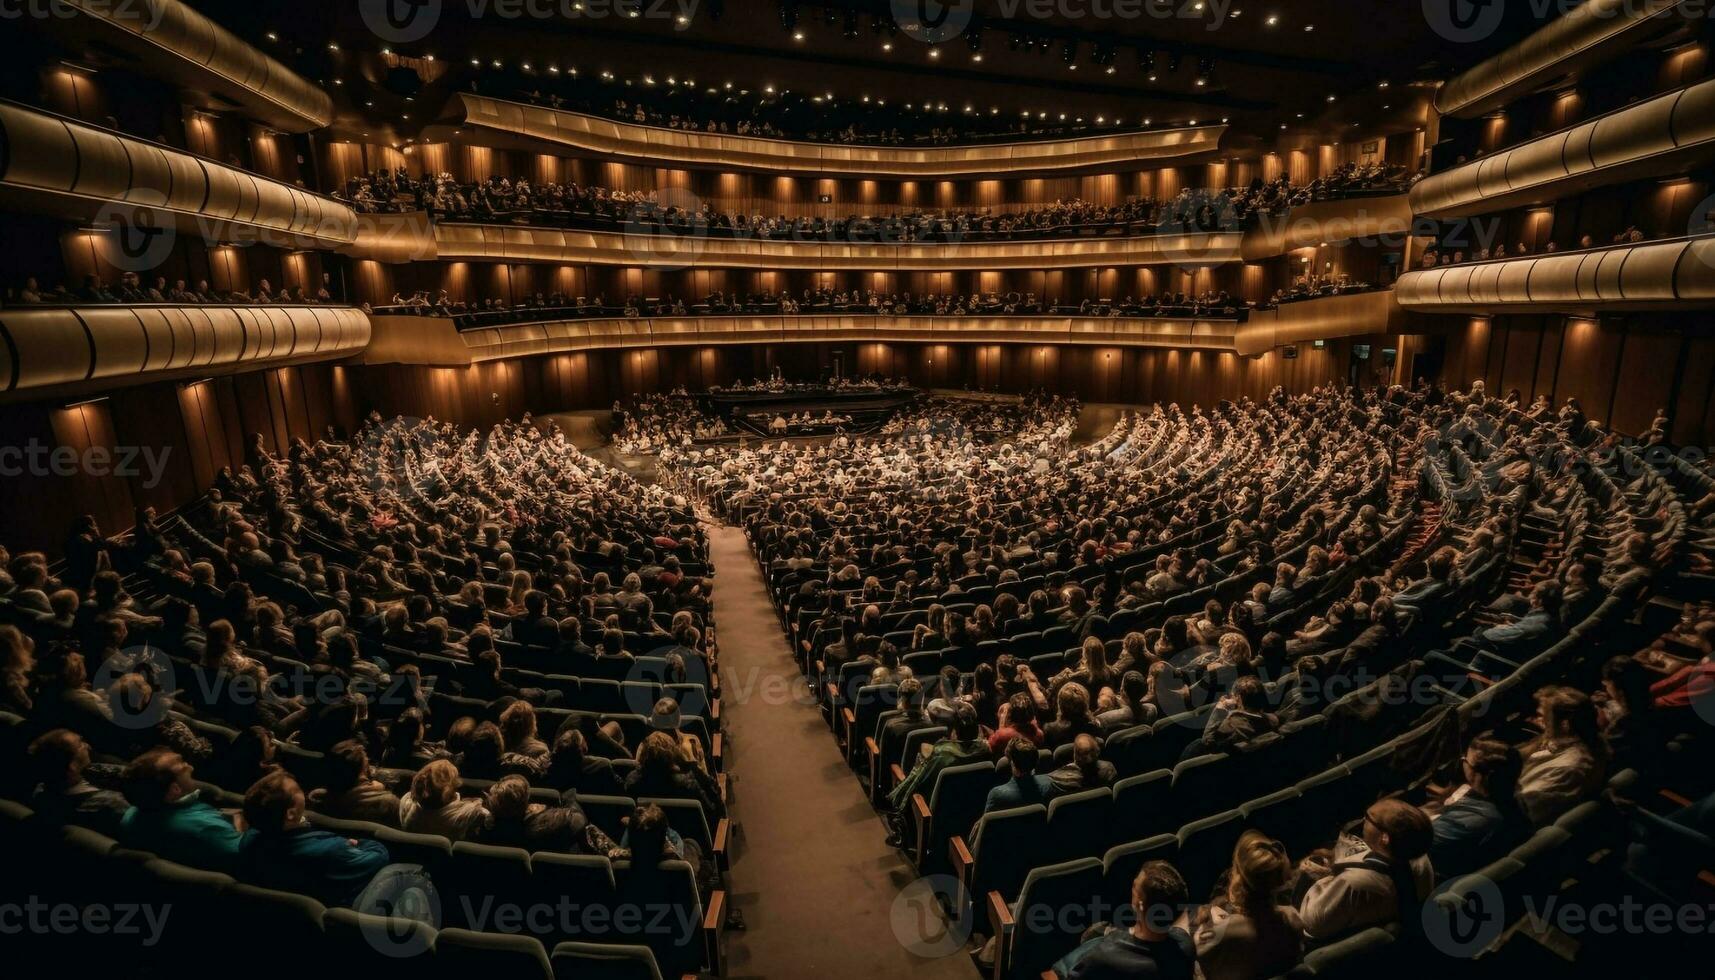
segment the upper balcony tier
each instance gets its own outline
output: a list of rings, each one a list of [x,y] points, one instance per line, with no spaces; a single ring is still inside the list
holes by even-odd
[[[1715,78],[1666,93],[1424,178],[1409,193],[1413,210],[1422,216],[1453,217],[1489,213],[1556,200],[1598,187],[1679,173],[1715,157]]]
[[[1580,313],[1612,311],[1706,308],[1715,300],[1715,236],[1701,236],[1438,267],[1404,273],[1396,287],[1398,302],[1404,309],[1426,312],[1503,312],[1530,311]]]
[[[1626,50],[1686,26],[1708,11],[1705,4],[1691,0],[1588,0],[1508,49],[1447,81],[1435,95],[1434,106],[1440,114],[1466,118],[1481,116],[1572,74],[1622,55]],[[1477,7],[1479,26],[1484,9]],[[1492,8],[1499,14],[1499,2]]]
[[[449,366],[519,357],[593,350],[668,346],[839,341],[909,341],[941,343],[1095,344],[1231,351],[1238,321],[1162,318],[1027,316],[936,316],[829,314],[607,318],[543,321],[459,330],[451,317],[374,316],[375,339],[364,355],[365,363],[401,363]]]
[[[351,208],[331,198],[176,149],[17,104],[0,102],[0,200],[13,210],[54,215],[68,220],[126,227],[166,228],[201,237],[211,245],[224,241],[264,242],[287,248],[336,248],[351,245],[358,237],[358,217]]]
[[[246,116],[285,132],[307,132],[329,126],[335,117],[332,99],[325,91],[179,0],[138,0],[128,3],[111,0],[54,0],[54,6],[72,14],[30,18],[73,44],[95,48],[106,59],[118,54],[131,60],[137,72],[177,84],[192,101],[209,109],[228,110],[237,105]]]
[[[917,179],[1015,176],[1028,173],[1065,173],[1177,163],[1218,151],[1225,124],[1065,139],[919,148],[824,144],[655,127],[460,92],[449,108],[457,129],[479,129],[486,140],[504,145],[520,144],[539,150],[543,145],[627,160],[673,166],[766,171],[789,174]],[[426,137],[450,136],[453,127],[444,125],[431,128]]]

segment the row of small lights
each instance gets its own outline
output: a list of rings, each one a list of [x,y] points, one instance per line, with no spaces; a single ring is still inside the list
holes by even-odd
[[[945,103],[934,104],[926,102],[919,107],[914,103],[905,103],[904,108],[908,110],[935,111],[950,111]],[[667,85],[692,89],[697,83],[690,77],[681,81],[674,76],[667,76],[664,80]],[[563,70],[556,65],[549,65],[546,70],[553,75],[565,74],[574,77],[580,77],[580,71],[574,66]],[[1110,119],[1105,114],[1095,116],[1096,125],[1123,125],[1123,119],[1117,115]],[[634,84],[628,79],[617,79],[613,72],[604,70],[598,74],[603,82],[619,82],[625,85]],[[778,89],[772,84],[766,84],[761,89],[762,93],[769,96],[791,94],[791,89]],[[820,104],[838,101],[833,92],[810,97],[813,103]],[[1020,111],[1021,118],[1049,119],[1048,111],[1032,112],[1027,109]],[[722,91],[735,91],[734,83],[727,81],[720,90],[710,85],[706,90],[706,94],[718,94]],[[873,99],[866,94],[860,97],[861,103],[885,107],[887,99]],[[643,86],[652,86],[659,84],[653,75],[645,73],[639,81]],[[1076,116],[1069,120],[1067,113],[1058,113],[1058,121],[1086,122],[1084,116]],[[496,69],[505,68],[501,59],[491,59],[486,63]],[[980,114],[976,106],[967,103],[962,110],[968,114]],[[473,57],[469,60],[472,67],[484,67],[483,58]],[[527,61],[520,64],[521,69],[528,72],[536,69]],[[1002,112],[998,106],[990,106],[989,115],[998,115]],[[751,90],[747,88],[736,89],[739,96],[749,95]],[[1153,125],[1152,118],[1144,118],[1141,125],[1146,127]],[[1192,119],[1186,125],[1198,126],[1198,120]],[[1228,117],[1223,117],[1221,123],[1228,123]]]
[[[1203,67],[1195,82],[1200,87],[1206,86],[1213,67]],[[1271,28],[1278,27],[1282,19],[1279,14],[1270,14],[1264,21],[1265,26]],[[922,111],[948,111],[945,103],[934,105],[923,103]],[[832,92],[822,96],[813,96],[812,101],[816,103],[836,101]],[[932,59],[940,58],[940,47],[931,45],[927,55]],[[801,43],[807,39],[804,30],[794,30],[793,39]],[[599,74],[603,81],[614,81],[615,77],[611,71],[604,71]],[[980,63],[983,59],[982,51],[972,50],[972,62]],[[1235,7],[1228,15],[1230,19],[1238,19],[1244,11]],[[891,52],[893,48],[892,40],[883,40],[882,47],[883,52]],[[270,31],[265,35],[270,42],[279,41],[278,32]],[[690,22],[684,14],[674,18],[681,27]],[[655,85],[655,79],[646,73],[642,80],[645,85]],[[548,72],[557,76],[562,70],[556,65],[548,65]],[[1107,125],[1106,115],[1097,115],[1094,121],[1099,125]],[[764,94],[775,95],[775,87],[770,84],[763,87]],[[1305,23],[1303,32],[1315,32],[1315,23]],[[332,52],[340,52],[337,42],[329,42],[327,48]],[[482,67],[482,59],[473,57],[469,62],[474,67]],[[974,115],[977,111],[971,104],[966,104],[963,112]],[[422,56],[425,61],[434,62],[437,58],[432,52]],[[491,65],[497,69],[505,67],[500,59],[493,59]],[[1205,6],[1201,0],[1193,5],[1194,11],[1201,12]],[[1042,121],[1048,118],[1047,111],[1038,111],[1035,116]],[[575,66],[566,70],[567,74],[576,77],[580,74]],[[1117,68],[1109,63],[1105,69],[1107,74],[1114,74]],[[1331,93],[1325,97],[1328,103],[1337,102],[1337,96]],[[1385,79],[1377,85],[1384,91],[1391,86]],[[526,71],[534,70],[529,62],[523,62],[520,67]],[[1028,119],[1032,114],[1029,109],[1021,110],[1021,117]],[[1147,80],[1155,82],[1159,76],[1151,70]],[[1115,116],[1111,125],[1123,125],[1122,118]],[[1146,117],[1141,124],[1146,127],[1153,125],[1152,119]],[[687,78],[683,84],[689,88],[695,85],[694,80]],[[669,85],[679,84],[672,75],[666,79]],[[885,107],[887,103],[885,99],[877,99],[874,104]],[[998,115],[1000,111],[998,107],[991,106],[990,115]],[[1068,64],[1069,70],[1076,70],[1078,64],[1072,60]],[[382,47],[381,53],[388,56],[392,53],[390,48]],[[334,78],[333,85],[343,86],[343,79]],[[731,92],[733,85],[730,81],[725,83],[724,89]],[[629,12],[630,17],[637,18],[640,13],[634,9]],[[1058,113],[1058,120],[1066,121],[1067,113]],[[866,93],[861,101],[867,104],[872,100]],[[574,3],[573,10],[582,9],[582,3]],[[717,89],[710,87],[707,94],[718,94]],[[1190,119],[1188,125],[1198,125],[1197,119]],[[740,89],[740,95],[750,94],[748,89]],[[1085,117],[1079,116],[1073,121],[1083,123]],[[1149,63],[1153,66],[1153,53],[1149,54]],[[1175,54],[1172,61],[1176,66],[1179,58]],[[410,116],[406,114],[400,118],[409,122]],[[906,103],[906,109],[914,109],[912,103]],[[1296,118],[1303,119],[1305,114],[1300,111]],[[1287,130],[1289,125],[1282,123],[1280,129]],[[366,101],[366,106],[374,107],[373,101]],[[1221,123],[1228,123],[1228,117],[1223,117]],[[407,95],[406,101],[415,101]],[[780,94],[789,93],[789,88]],[[632,84],[628,79],[624,84]]]

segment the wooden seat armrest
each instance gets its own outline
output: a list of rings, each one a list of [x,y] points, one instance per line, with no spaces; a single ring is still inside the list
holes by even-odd
[[[1467,676],[1481,687],[1487,688],[1494,685],[1495,681],[1482,674],[1473,671],[1468,673]]]
[[[702,927],[705,946],[705,961],[712,974],[720,977],[724,972],[723,938],[726,914],[725,906],[727,895],[723,889],[712,892],[706,907]]]
[[[722,759],[723,749],[723,733],[717,732],[711,736],[711,759],[718,764],[715,768],[719,768],[718,763]]]
[[[1000,980],[1007,976],[1010,968],[1010,947],[1015,923],[1010,909],[999,892],[990,890],[987,895],[986,905],[991,935],[996,938],[993,979]]]
[[[729,818],[723,817],[718,820],[714,831],[712,846],[718,866],[724,873],[728,868],[728,850],[731,826]]]
[[[824,687],[824,691],[826,698],[828,704],[833,705],[837,704],[839,699],[839,691],[837,685],[832,682],[827,682]]]
[[[879,761],[879,748],[873,738],[866,738],[864,744],[867,761],[867,768],[869,779],[869,787],[872,798],[877,795],[879,788],[878,783],[879,771],[878,767]]]
[[[1670,789],[1662,788],[1658,792],[1664,799],[1678,807],[1688,807],[1694,805],[1691,800],[1676,792]]]
[[[893,781],[892,785],[896,786],[903,782],[906,775],[899,763],[892,763],[889,767],[889,772]]]
[[[720,717],[721,702],[718,697],[710,701],[709,710],[709,721],[718,722]]]
[[[719,796],[723,804],[728,802],[728,779],[726,773],[720,773],[715,778],[719,792]]]
[[[926,842],[932,823],[932,812],[925,798],[920,794],[913,794],[911,800],[912,813],[915,823],[916,833],[914,858],[917,865],[922,867]]]
[[[961,835],[955,835],[949,841],[949,857],[954,875],[958,880],[963,890],[968,890],[970,883],[970,871],[974,863],[974,858]]]
[[[841,712],[842,730],[839,734],[838,741],[843,748],[849,748],[852,744],[852,738],[856,724],[855,711],[850,707],[842,707]]]

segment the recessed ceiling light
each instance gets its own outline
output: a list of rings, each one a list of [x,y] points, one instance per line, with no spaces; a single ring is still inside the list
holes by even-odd
[[[268,41],[277,41],[278,37],[277,32],[270,31],[265,35]]]
[[[983,61],[983,56],[981,52],[977,52],[972,54],[971,60],[974,62],[979,63]]]
[[[1307,24],[1304,28],[1304,32],[1312,32],[1316,29],[1314,24]]]
[[[330,42],[327,46],[328,50],[336,52],[340,50],[338,43]]]
[[[931,47],[928,52],[928,56],[932,59],[938,59],[940,56],[940,50],[936,47]]]
[[[882,50],[885,52],[890,52],[894,46],[889,42],[884,42],[882,45]]]
[[[1265,25],[1271,27],[1276,26],[1279,22],[1280,18],[1278,14],[1271,14],[1266,18]]]
[[[795,31],[792,36],[795,41],[800,42],[804,41],[805,37],[804,33],[801,31]]]

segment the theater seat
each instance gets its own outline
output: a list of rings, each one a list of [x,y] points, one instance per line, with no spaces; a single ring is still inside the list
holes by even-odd
[[[563,942],[554,947],[551,962],[556,980],[676,980],[677,974],[664,978],[650,949],[646,946],[597,944],[578,942]]]
[[[1181,823],[1172,805],[1171,792],[1172,770],[1158,769],[1154,771],[1122,779],[1114,785],[1113,832],[1116,839],[1123,841],[1137,841],[1158,835],[1176,832]]]
[[[1083,931],[1108,915],[1102,901],[1103,867],[1099,859],[1088,858],[1035,868],[1024,880],[1016,903],[1004,903],[997,892],[987,895],[984,903],[991,935],[999,936],[995,976],[1007,980],[1025,980],[1039,976],[1062,956],[1076,947]]]
[[[1132,884],[1145,863],[1156,860],[1173,861],[1177,855],[1178,839],[1174,834],[1162,834],[1150,838],[1116,846],[1103,855],[1103,881],[1102,894],[1109,907],[1117,909],[1126,907],[1130,902]]]
[[[434,975],[447,979],[481,977],[504,977],[508,980],[552,980],[554,973],[549,957],[541,942],[532,936],[474,932],[459,927],[439,930],[433,942]]]
[[[1081,858],[1098,858],[1113,842],[1114,795],[1109,788],[1103,787],[1057,797],[1049,801],[1047,808],[1047,825],[1042,845],[1042,859],[1049,863],[1058,863]]]
[[[440,895],[444,923],[474,928],[494,928],[489,923],[499,907],[531,894],[532,884],[529,852],[519,848],[494,846],[460,841],[452,845],[451,858],[433,879]]]
[[[327,942],[339,961],[353,966],[389,971],[404,960],[417,957],[427,957],[434,945],[437,932],[433,927],[412,919],[365,914],[346,908],[333,908],[326,911],[322,923]]]
[[[965,837],[955,836],[950,843],[950,860],[956,876],[964,882],[972,901],[980,902],[990,891],[997,892],[1008,902],[1013,900],[1031,867],[1046,862],[1038,842],[1043,840],[1046,827],[1047,808],[1039,804],[994,811],[983,815],[971,832],[968,850],[963,847]]]

